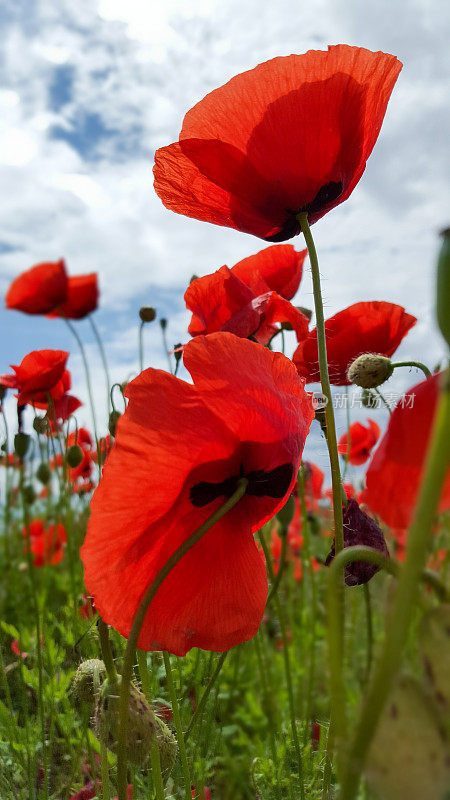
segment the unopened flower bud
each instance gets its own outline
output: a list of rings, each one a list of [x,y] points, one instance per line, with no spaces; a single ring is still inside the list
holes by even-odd
[[[151,322],[155,319],[156,315],[156,311],[153,307],[147,306],[142,306],[139,311],[140,318],[143,323],[147,323]]]
[[[174,349],[173,354],[174,354],[175,362],[178,363],[182,357],[183,354],[182,345],[183,344],[179,343],[174,345]]]
[[[372,409],[377,407],[378,403],[378,399],[375,393],[365,388],[361,394],[361,402],[364,407]]]
[[[41,463],[38,468],[36,472],[36,477],[44,486],[49,482],[51,474],[48,465],[45,463]]]
[[[444,338],[450,347],[450,227],[442,232],[443,242],[438,258],[437,275],[437,282],[436,309],[438,325]]]
[[[162,775],[166,780],[175,761],[177,750],[177,742],[171,731],[152,709],[145,696],[135,685],[131,683],[130,688],[127,745],[127,759],[134,764],[141,767],[146,766],[149,762],[151,746],[156,741],[159,751]],[[120,679],[113,683],[107,679],[103,685],[98,700],[94,717],[94,728],[97,735],[113,753],[117,751],[120,683]]]
[[[344,510],[343,516],[344,534],[344,548],[360,545],[367,546],[381,553],[385,558],[389,558],[389,553],[383,533],[375,521],[360,509],[359,505],[355,499],[350,498]],[[345,567],[345,582],[349,587],[366,583],[379,571],[380,567],[367,561],[353,561]],[[327,567],[335,557],[335,546],[333,541],[332,548],[326,559],[325,564]]]
[[[198,279],[199,276],[195,274],[193,274],[190,279],[190,284],[197,279]]]
[[[103,661],[98,659],[90,659],[81,663],[72,679],[70,690],[75,701],[80,704],[93,704],[99,694],[101,686],[106,678],[106,669]]]
[[[0,402],[5,397],[6,391],[6,387],[0,384]]]
[[[31,439],[29,435],[22,433],[17,433],[14,438],[14,451],[17,456],[22,459],[24,458],[28,450]]]
[[[295,499],[292,493],[281,510],[277,512],[276,516],[278,523],[278,533],[281,535],[286,535],[287,531],[292,520],[294,516],[295,510]]]
[[[362,354],[349,367],[347,373],[347,377],[350,382],[365,388],[374,388],[382,384],[389,379],[393,372],[393,366],[391,360],[384,356],[372,354]]]
[[[77,444],[73,444],[68,450],[66,454],[66,461],[68,465],[72,468],[76,468],[82,463],[84,456],[82,448]]]
[[[32,485],[28,484],[23,486],[22,490],[23,498],[24,502],[28,505],[32,505],[36,498],[36,493]]]
[[[33,421],[33,427],[35,431],[39,434],[46,434],[49,429],[49,423],[47,417],[40,417],[36,416]]]
[[[121,416],[120,412],[114,409],[110,414],[109,418],[108,427],[109,432],[111,436],[115,437],[117,429],[117,423]]]
[[[304,307],[299,306],[295,307],[305,316],[307,317],[308,321],[311,321],[312,315],[313,314],[312,310]]]
[[[161,328],[163,331],[166,329],[167,325],[167,321],[165,318],[161,318],[160,320],[160,324]]]

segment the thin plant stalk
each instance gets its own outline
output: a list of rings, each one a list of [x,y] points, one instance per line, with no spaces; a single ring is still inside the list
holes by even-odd
[[[366,663],[365,684],[369,679],[372,667],[373,653],[373,630],[372,607],[369,583],[365,583],[363,587],[366,616],[367,646],[367,658]]]
[[[106,354],[101,336],[96,324],[91,314],[88,317],[94,336],[97,342],[105,374],[107,401],[107,412],[109,416],[111,408],[110,403],[111,403],[110,392],[111,383]]]
[[[392,362],[391,365],[394,368],[406,366],[410,367],[414,367],[421,370],[424,374],[426,378],[431,377],[431,371],[423,363],[416,361],[404,361],[400,362]]]
[[[167,685],[172,706],[173,719],[175,727],[183,775],[185,792],[185,800],[191,800],[191,784],[189,768],[187,760],[185,743],[182,726],[179,705],[173,678],[170,657],[168,651],[163,651],[163,655],[165,668]]]
[[[221,653],[218,659],[213,673],[209,679],[201,698],[190,721],[185,733],[184,738],[185,742],[187,741],[194,727],[201,717],[207,700],[214,685],[219,675],[229,650]]]
[[[88,361],[83,343],[74,326],[67,317],[63,317],[63,318],[69,329],[75,338],[79,347],[84,367],[89,400],[91,410],[95,440],[98,448],[98,436],[94,401]]]
[[[133,663],[140,632],[147,612],[154,597],[162,584],[171,571],[185,554],[227,513],[240,501],[245,493],[249,479],[243,478],[238,481],[237,489],[229,499],[218,509],[184,542],[179,546],[158,573],[146,592],[136,613],[126,646],[122,671],[119,702],[119,719],[117,771],[118,783],[118,800],[126,800],[127,746],[128,711],[129,693]]]
[[[428,451],[425,464],[424,476],[414,517],[409,533],[405,561],[401,571],[391,613],[387,624],[384,643],[348,753],[340,796],[341,800],[354,800],[358,790],[360,778],[368,751],[386,701],[401,664],[403,653],[417,600],[419,581],[424,568],[431,540],[431,533],[449,461],[448,444],[450,440],[450,370],[443,377],[443,385],[437,407]]]

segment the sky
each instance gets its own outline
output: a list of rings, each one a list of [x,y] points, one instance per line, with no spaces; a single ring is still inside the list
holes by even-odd
[[[177,140],[185,112],[207,93],[236,74],[271,58],[343,42],[394,54],[405,64],[391,97],[382,130],[361,181],[349,199],[318,222],[313,230],[319,255],[327,317],[359,300],[387,300],[402,305],[420,320],[398,350],[399,359],[419,359],[433,367],[444,355],[444,347],[434,322],[434,276],[439,231],[450,224],[449,177],[450,6],[438,0],[378,0],[370,4],[354,0],[315,0],[305,5],[291,0],[198,0],[194,5],[181,0],[96,0],[57,0],[3,0],[0,11],[0,291],[3,296],[12,278],[34,264],[64,257],[70,274],[98,271],[102,302],[95,318],[105,344],[113,380],[121,381],[137,373],[138,308],[143,304],[153,305],[168,322],[168,344],[187,340],[183,294],[192,274],[204,275],[259,251],[265,244],[255,237],[186,218],[166,210],[154,192],[152,170],[155,149]],[[69,350],[74,391],[87,401],[80,355],[62,321],[30,317],[0,308],[0,373],[31,350],[47,347]],[[90,325],[82,320],[76,327],[88,350],[98,418],[104,420],[105,394],[101,365]],[[145,366],[165,367],[165,357],[157,322],[145,329]],[[404,369],[391,380],[390,389],[399,393],[420,380],[420,374]],[[314,430],[306,452],[324,468],[327,456],[319,431]],[[311,281],[308,266],[295,302],[312,309]],[[355,406],[351,416],[364,420],[369,412]],[[87,404],[78,413],[81,422],[90,423]],[[384,425],[387,411],[371,413]],[[343,413],[337,414],[340,433],[346,425]],[[291,241],[298,250],[304,248],[302,236]]]

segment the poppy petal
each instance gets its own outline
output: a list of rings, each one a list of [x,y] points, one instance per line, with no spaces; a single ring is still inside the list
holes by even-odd
[[[307,249],[297,252],[292,245],[272,245],[255,254],[244,259],[231,268],[232,273],[252,289],[255,295],[260,295],[271,289],[289,301],[296,294],[301,280],[304,260],[307,254]]]

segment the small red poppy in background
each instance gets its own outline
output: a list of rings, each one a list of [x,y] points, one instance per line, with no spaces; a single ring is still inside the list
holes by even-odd
[[[372,512],[380,516],[385,523],[394,528],[408,528],[411,522],[423,473],[425,459],[438,397],[441,374],[436,374],[411,388],[397,404],[390,417],[387,429],[369,465],[366,475],[366,488],[363,494],[364,501]],[[450,509],[450,467],[449,467],[439,503],[439,511]]]
[[[36,394],[32,402],[35,408],[41,410],[46,410],[47,416],[51,431],[55,433],[55,419],[58,421],[65,421],[82,405],[79,399],[68,393],[71,387],[71,375],[69,370],[65,370],[60,381],[51,389],[49,393],[52,399],[51,406],[49,407],[47,392],[43,393],[41,397]],[[57,429],[60,430],[60,425]]]
[[[311,462],[303,462],[304,471],[305,491],[305,498],[307,509],[310,511],[317,511],[318,507],[318,502],[322,497],[322,489],[324,478],[324,473],[317,465]]]
[[[82,618],[88,620],[93,618],[97,614],[95,604],[92,597],[85,593],[82,597],[82,604],[78,608],[79,613]]]
[[[315,222],[331,209],[349,197],[362,175],[379,133],[390,95],[402,65],[394,56],[345,45],[336,45],[325,51],[309,51],[305,54],[275,58],[233,78],[226,84],[210,93],[186,114],[178,142],[158,150],[155,155],[155,190],[167,208],[187,216],[251,233],[268,241],[281,242],[300,233],[299,212],[307,212],[310,224]]]
[[[181,656],[194,646],[219,652],[254,637],[261,621],[267,597],[266,568],[252,535],[282,507],[294,486],[303,446],[313,417],[312,402],[290,361],[282,355],[225,332],[196,338],[184,347],[183,360],[194,381],[194,386],[160,370],[148,369],[127,385],[128,408],[119,420],[114,447],[107,459],[99,485],[93,497],[87,535],[81,553],[85,570],[85,583],[103,620],[128,637],[138,606],[152,580],[178,547],[233,494],[242,475],[249,481],[245,495],[177,564],[160,587],[145,619],[137,646],[147,650],[166,650]]]
[[[67,295],[67,277],[64,259],[54,262],[48,262],[40,263],[19,275],[11,284],[6,294],[5,301],[7,308],[30,314],[47,314],[57,306],[65,302]]]
[[[355,422],[350,425],[349,431],[343,434],[338,441],[338,453],[348,459],[349,463],[356,466],[361,465],[367,461],[373,448],[380,436],[381,430],[377,423],[373,420],[368,420],[366,426],[359,422]],[[349,438],[348,433],[350,433],[350,448],[349,445]]]
[[[11,365],[15,375],[0,375],[0,384],[7,387],[18,389],[18,405],[36,402],[47,401],[47,391],[51,394],[61,380],[61,384],[55,392],[61,396],[64,392],[62,381],[68,356],[68,352],[55,350],[41,350],[32,352],[25,356],[19,366]]]
[[[21,651],[21,646],[20,648],[19,640],[15,637],[11,642],[11,649],[15,654],[19,656],[23,659],[27,657],[29,653],[25,651]]]
[[[273,245],[263,249],[257,253],[242,260],[231,268],[231,272],[250,288],[256,296],[269,291],[274,291],[282,297],[288,300],[292,299],[298,290],[301,281],[304,261],[308,250],[296,251],[292,245]]]
[[[330,382],[335,385],[349,385],[347,370],[350,364],[362,353],[373,353],[391,357],[407,333],[418,320],[406,312],[404,308],[398,305],[382,301],[369,301],[357,303],[339,312],[325,321],[325,330]],[[312,329],[293,354],[293,359],[300,376],[304,377],[307,383],[320,381],[316,329]]]
[[[68,278],[67,291],[67,296],[64,302],[56,304],[48,315],[50,317],[64,317],[70,319],[80,319],[85,317],[95,310],[98,305],[98,277],[96,272],[89,274],[72,276]]]
[[[33,556],[33,565],[37,567],[41,567],[49,564],[54,565],[58,563],[62,560],[64,551],[64,545],[67,540],[64,526],[60,523],[54,524],[45,528],[41,520],[37,520],[34,528],[32,528],[33,523],[31,523],[29,529],[23,528],[23,534],[27,541],[25,545],[25,549],[29,548]]]
[[[352,484],[348,483],[343,483],[343,488],[348,499],[355,498],[355,490]],[[328,498],[331,502],[333,499],[333,492],[331,486],[324,491],[324,496]]]
[[[192,336],[201,335],[222,331],[227,331],[243,338],[253,335],[262,344],[266,344],[277,331],[274,322],[288,322],[296,332],[297,340],[305,338],[308,333],[308,318],[288,301],[272,290],[256,297],[250,288],[227,267],[223,267],[214,273],[192,281],[185,293],[184,297],[187,307],[193,314],[188,330]]]

